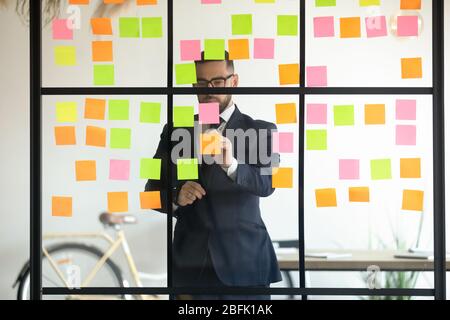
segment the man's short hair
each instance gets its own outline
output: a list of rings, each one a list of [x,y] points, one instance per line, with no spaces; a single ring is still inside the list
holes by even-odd
[[[225,59],[223,60],[205,60],[204,51],[201,52],[201,60],[195,61],[196,66],[202,64],[215,61],[226,61],[227,69],[234,73],[234,61],[229,59],[229,55],[228,51],[225,50]]]

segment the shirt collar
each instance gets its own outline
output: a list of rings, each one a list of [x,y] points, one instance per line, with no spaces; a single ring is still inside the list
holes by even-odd
[[[230,101],[230,103],[228,107],[220,114],[220,118],[221,118],[226,122],[228,122],[235,109],[235,105],[233,101]]]

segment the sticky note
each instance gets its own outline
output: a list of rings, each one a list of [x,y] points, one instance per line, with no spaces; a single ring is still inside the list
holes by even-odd
[[[110,135],[110,147],[113,149],[130,149],[131,145],[131,129],[127,128],[111,128]]]
[[[85,119],[98,120],[104,120],[105,118],[106,100],[104,99],[100,99],[86,98],[85,101],[85,110],[84,117]]]
[[[407,79],[422,78],[422,58],[402,58],[401,61],[402,78]]]
[[[352,105],[338,105],[334,106],[334,122],[335,126],[353,126],[354,124],[354,106]]]
[[[416,104],[417,104],[416,100],[408,99],[400,99],[396,100],[396,120],[416,120]]]
[[[161,159],[146,158],[142,158],[140,162],[140,178],[143,179],[147,179],[158,180],[160,179],[161,171]]]
[[[129,100],[109,100],[108,107],[108,119],[111,120],[129,120]]]
[[[195,159],[177,159],[177,179],[180,180],[197,180],[198,178],[198,159],[194,158]]]
[[[81,161],[76,161],[75,164],[76,177],[76,181],[95,181],[96,179],[96,161],[90,160],[83,160]]]
[[[140,23],[139,18],[135,17],[120,17],[119,20],[119,34],[121,38],[139,38],[140,36]]]
[[[352,180],[359,179],[360,177],[359,170],[360,167],[359,160],[355,159],[340,159],[339,162],[339,179],[342,180]]]
[[[69,29],[69,24],[72,22],[67,19],[54,19],[52,22],[53,39],[56,40],[73,40],[73,31],[70,27]]]
[[[72,217],[72,197],[53,196],[52,199],[52,216],[59,217]]]
[[[204,42],[204,56],[205,60],[225,60],[225,40],[221,39],[205,39]]]
[[[275,42],[274,39],[266,38],[256,38],[255,40],[254,38],[254,43],[253,47],[254,53],[253,55],[254,59],[274,59],[274,53],[275,51],[274,46]]]
[[[235,15],[231,15],[232,23],[232,35],[251,35],[252,33],[252,15],[250,14],[233,14]]]
[[[56,46],[54,49],[55,64],[58,66],[75,66],[76,64],[76,48],[73,46]]]
[[[325,7],[336,6],[336,0],[315,0],[315,6],[318,7]]]
[[[400,161],[400,178],[411,178],[416,179],[421,178],[421,159],[419,158],[401,158]]]
[[[194,125],[194,107],[192,106],[175,106],[173,109],[173,117],[174,127],[193,127]]]
[[[156,5],[158,4],[157,0],[137,0],[136,4],[139,6],[148,5]]]
[[[163,32],[162,17],[146,17],[142,18],[142,37],[145,38],[160,38],[163,36]]]
[[[416,126],[414,125],[397,125],[396,128],[396,145],[416,145]]]
[[[385,105],[383,104],[366,104],[365,107],[365,124],[368,125],[381,125],[386,123],[385,116]]]
[[[161,103],[143,102],[141,102],[140,109],[140,122],[145,123],[156,123],[154,124],[160,123],[161,113]]]
[[[223,0],[201,0],[201,3],[204,4],[221,4],[221,1]]]
[[[326,16],[322,17],[314,17],[313,21],[314,27],[314,37],[334,37],[335,33],[334,22],[334,17],[332,16]]]
[[[221,140],[222,142],[221,136],[217,133],[212,132],[210,133],[206,133],[200,134],[200,140],[201,154],[204,155],[217,155],[221,154]]]
[[[104,0],[102,1],[106,4],[120,4],[124,3],[125,0]]]
[[[319,129],[321,130],[307,130],[306,133],[306,145],[307,150],[327,150],[327,130]]]
[[[294,136],[292,132],[273,132],[272,137],[272,151],[276,153],[293,153],[293,146]]]
[[[229,60],[242,60],[249,59],[250,57],[249,40],[247,39],[229,39],[228,42]]]
[[[89,1],[91,0],[69,0],[69,4],[80,5],[85,5],[89,4]]]
[[[92,44],[92,61],[95,62],[112,62],[113,60],[113,46],[112,41],[93,41]]]
[[[108,208],[108,212],[112,213],[121,212],[127,212],[128,210],[128,193],[126,192],[108,192],[107,195]]]
[[[181,61],[196,61],[201,60],[201,41],[199,40],[181,40],[180,43],[180,51]]]
[[[359,0],[359,3],[361,7],[374,6],[380,6],[380,0]]]
[[[114,65],[94,65],[94,85],[101,86],[114,85],[115,81],[114,80]]]
[[[307,104],[307,115],[306,120],[307,124],[327,124],[327,104]]]
[[[300,80],[300,77],[299,64],[280,64],[279,67],[279,79],[280,85],[282,85],[299,84]]]
[[[310,87],[322,87],[327,86],[327,67],[325,66],[310,66],[306,68],[307,78],[307,86]]]
[[[219,114],[219,103],[200,103],[198,108],[199,112],[199,123],[204,124],[218,124],[220,123]]]
[[[297,121],[297,117],[296,104],[294,103],[279,103],[281,104],[276,104],[275,108],[276,114],[276,123],[279,124],[289,124],[296,123]]]
[[[176,84],[179,85],[189,84],[193,84],[197,83],[197,81],[196,68],[195,63],[187,63],[183,64],[176,64],[175,66],[176,80]]]
[[[367,187],[349,187],[349,202],[370,202],[370,195],[369,188]]]
[[[403,190],[402,205],[402,210],[420,211],[424,211],[423,210],[424,192],[419,190]]]
[[[112,35],[112,28],[111,19],[109,18],[91,18],[91,25],[92,31],[94,35]]]
[[[161,209],[161,196],[160,191],[149,191],[147,192],[140,192],[140,205],[141,209]]]
[[[343,38],[357,38],[361,37],[361,28],[360,17],[342,17],[344,18],[340,18],[340,37]]]
[[[280,36],[297,36],[298,34],[298,16],[296,15],[278,15],[277,18],[277,35]]]
[[[326,188],[324,189],[316,189],[315,191],[316,201],[316,205],[318,208],[323,207],[337,207],[337,202],[336,189],[334,188]]]
[[[373,16],[369,17],[366,17],[365,20],[367,37],[370,38],[380,37],[387,36],[387,26],[386,17],[384,16]]]
[[[112,159],[110,160],[109,171],[109,179],[112,180],[119,180],[124,181],[129,180],[130,170],[130,161],[128,160]]]
[[[257,3],[275,3],[275,0],[254,0],[256,4]]]
[[[76,102],[57,102],[56,105],[56,121],[61,123],[64,122],[76,122],[78,117],[77,112],[77,106]]]
[[[374,180],[383,180],[390,179],[392,178],[391,171],[391,160],[389,159],[374,159],[376,160],[371,160],[371,179]]]
[[[397,19],[397,36],[418,36],[419,26],[419,22],[418,17],[417,15],[413,15],[411,16],[398,16]]]
[[[91,146],[101,147],[105,147],[106,145],[106,130],[107,129],[98,127],[92,126],[87,126],[86,129],[86,145]]]
[[[401,0],[400,7],[401,10],[420,10],[421,8],[421,0]]]
[[[276,168],[272,168],[272,188],[292,188],[293,186],[293,168],[281,167],[274,167]]]
[[[75,127],[73,126],[60,126],[54,128],[55,140],[55,144],[58,145],[75,145],[76,143],[76,138]]]

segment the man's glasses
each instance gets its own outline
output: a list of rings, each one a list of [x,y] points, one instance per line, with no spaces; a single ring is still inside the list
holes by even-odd
[[[197,83],[192,86],[196,87],[208,87],[210,83],[212,87],[225,87],[226,85],[226,81],[231,78],[235,74],[232,74],[226,77],[217,77],[210,80],[200,79],[198,79]]]

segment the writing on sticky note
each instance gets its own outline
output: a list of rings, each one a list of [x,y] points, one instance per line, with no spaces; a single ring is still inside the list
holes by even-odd
[[[84,117],[85,119],[98,120],[104,120],[105,118],[106,100],[104,99],[100,99],[86,98],[85,101],[85,110]]]
[[[56,40],[72,40],[73,38],[73,30],[68,26],[72,22],[67,19],[54,19],[52,23],[53,39]]]
[[[113,213],[126,212],[128,211],[128,192],[108,192],[107,194],[108,210],[109,213]]]
[[[110,160],[109,171],[109,179],[112,180],[123,180],[121,181],[129,180],[130,168],[130,161],[128,160],[112,159]]]
[[[108,116],[109,120],[129,120],[129,100],[109,100],[109,109]]]
[[[194,125],[194,107],[192,106],[175,106],[173,109],[173,117],[174,127],[193,127]]]
[[[327,124],[327,104],[307,104],[307,118],[306,120],[307,124]]]
[[[339,162],[339,179],[344,180],[352,180],[359,179],[360,175],[359,174],[359,160],[355,159],[340,159]]]
[[[225,60],[225,40],[223,39],[205,39],[204,42],[204,56],[205,60]]]
[[[397,36],[418,36],[419,26],[419,20],[417,15],[412,15],[414,16],[398,16],[397,19]]]
[[[229,59],[232,60],[242,60],[249,59],[250,57],[249,40],[247,39],[229,39],[228,42]]]
[[[337,207],[337,202],[336,189],[334,188],[325,188],[323,189],[316,189],[315,192],[316,201],[316,205],[318,208],[325,207]]]
[[[293,188],[293,168],[283,167],[274,167],[276,168],[272,168],[272,188]]]
[[[291,132],[273,132],[272,137],[272,151],[276,153],[293,153],[294,138],[294,134]]]
[[[92,126],[87,126],[86,129],[86,145],[90,146],[101,147],[105,147],[106,145],[106,129],[104,128]]]
[[[76,64],[76,48],[73,46],[56,46],[54,49],[55,64],[58,66],[75,66]]]
[[[177,159],[177,179],[180,180],[197,180],[198,178],[198,159],[194,158],[192,159]]]
[[[298,26],[299,28],[298,20],[298,16],[296,15],[278,15],[277,18],[277,35],[280,36],[297,36],[298,34]]]
[[[93,18],[91,19],[91,23],[92,33],[95,35],[112,35],[112,28],[111,19],[109,18]]]
[[[274,59],[274,53],[275,51],[274,46],[275,42],[274,39],[266,38],[255,38],[254,41],[254,55],[254,59]]]
[[[119,34],[121,38],[139,38],[140,36],[140,23],[139,18],[135,17],[120,17],[119,20]]]
[[[52,199],[52,216],[57,217],[72,217],[72,197],[62,196],[53,196]]]
[[[314,37],[334,37],[335,33],[334,22],[334,17],[332,16],[326,16],[322,17],[315,17],[313,21],[314,25]]]
[[[307,150],[327,150],[327,130],[319,129],[321,130],[307,130],[306,133],[306,140]]]
[[[349,202],[370,202],[370,192],[369,187],[349,187]]]
[[[54,128],[55,140],[55,144],[58,145],[75,145],[76,143],[76,138],[75,127],[73,126],[59,126]]]
[[[219,103],[200,103],[198,108],[199,112],[199,123],[204,124],[216,124],[220,123],[219,114]]]
[[[110,86],[114,85],[115,82],[114,77],[114,65],[94,65],[94,85],[99,86]]]
[[[160,179],[161,171],[161,159],[149,158],[142,158],[140,162],[140,178],[143,179],[147,179],[158,180]]]
[[[235,35],[251,35],[252,33],[252,15],[250,14],[235,14],[231,16],[232,22],[232,34]]]
[[[422,78],[422,58],[418,57],[419,58],[402,58],[401,61],[401,67],[402,79],[415,79]]]
[[[160,191],[148,191],[146,192],[140,192],[140,205],[141,209],[161,209],[162,205],[161,204],[161,196]]]
[[[131,145],[131,129],[127,128],[111,128],[110,133],[110,147],[113,149],[130,149]]]
[[[399,120],[416,120],[416,108],[417,102],[416,100],[408,99],[399,99],[397,100],[396,101],[396,119]]]
[[[196,68],[195,63],[186,63],[182,64],[175,64],[176,84],[178,85],[193,84],[197,83],[197,81]]]
[[[56,118],[57,122],[76,122],[78,117],[77,112],[77,106],[76,102],[57,102],[56,105]]]
[[[161,38],[163,35],[163,30],[162,17],[146,17],[142,18],[142,37],[145,38]]]
[[[375,160],[371,160],[370,164],[371,168],[371,176],[372,180],[385,180],[390,179],[392,178],[391,169],[391,160],[389,159],[373,159]]]
[[[279,81],[280,85],[290,85],[299,84],[300,80],[300,75],[299,64],[280,64],[279,67]]]
[[[140,122],[145,123],[160,123],[161,113],[161,103],[145,102],[141,102],[140,109]]]
[[[402,210],[421,211],[423,211],[424,201],[424,191],[418,190],[403,190],[402,205]]]
[[[354,124],[354,106],[352,105],[338,105],[334,106],[334,120],[335,126],[353,126]]]
[[[222,140],[220,135],[216,132],[207,132],[209,133],[204,133],[200,134],[200,140],[201,154],[204,155],[217,155],[221,154],[221,142]]]
[[[365,124],[368,125],[379,125],[384,124],[386,123],[385,116],[385,105],[383,104],[366,104],[365,107]]]
[[[416,145],[416,126],[414,125],[397,125],[396,128],[396,145],[410,145],[408,146]]]
[[[416,179],[421,178],[421,159],[419,158],[401,158],[400,161],[400,178],[411,179]]]
[[[96,161],[92,160],[81,160],[75,162],[76,180],[77,181],[95,181],[96,179]]]
[[[307,76],[307,86],[310,87],[322,87],[327,86],[327,67],[325,66],[310,66],[306,68]]]
[[[180,42],[181,60],[184,61],[192,61],[192,60],[196,61],[201,60],[201,41],[199,40],[181,40]]]

